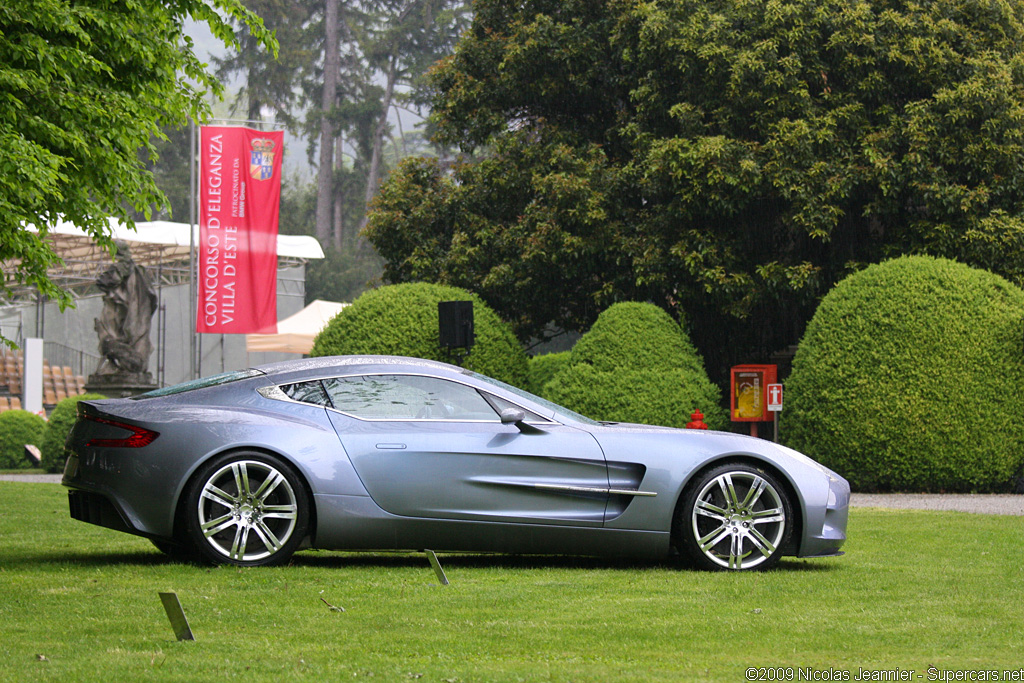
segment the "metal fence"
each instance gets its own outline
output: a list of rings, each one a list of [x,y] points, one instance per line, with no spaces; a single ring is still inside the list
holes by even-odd
[[[51,367],[71,367],[74,375],[89,376],[98,368],[101,357],[97,354],[73,348],[58,342],[44,341],[44,357]]]

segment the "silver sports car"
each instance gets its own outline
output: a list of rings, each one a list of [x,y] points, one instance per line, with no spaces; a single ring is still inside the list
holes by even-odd
[[[281,564],[302,548],[361,550],[433,550],[681,558],[701,568],[742,570],[770,568],[781,556],[820,557],[842,554],[850,489],[845,479],[796,451],[763,440],[727,433],[596,422],[516,388],[456,366],[406,357],[320,357],[277,363],[202,379],[129,398],[79,402],[77,421],[68,438],[63,484],[68,487],[72,518],[146,537],[167,553],[244,566]]]

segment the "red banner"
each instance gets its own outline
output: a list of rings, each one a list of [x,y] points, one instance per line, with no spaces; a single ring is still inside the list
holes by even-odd
[[[276,323],[277,243],[283,148],[283,132],[265,132],[239,127],[202,127],[200,138],[200,232],[198,275],[198,308],[196,331],[202,333],[250,333]]]

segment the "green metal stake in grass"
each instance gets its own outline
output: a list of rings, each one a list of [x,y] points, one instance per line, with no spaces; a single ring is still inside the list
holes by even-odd
[[[425,552],[435,572],[440,583],[445,586],[449,585],[449,582],[435,554],[432,550],[426,549]]]
[[[194,642],[195,639],[176,593],[172,592],[159,592],[158,594],[162,602],[163,606],[177,638],[180,641],[189,640]]]

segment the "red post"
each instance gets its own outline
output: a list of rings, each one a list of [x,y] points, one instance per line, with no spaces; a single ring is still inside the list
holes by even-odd
[[[700,429],[707,430],[708,426],[703,421],[704,416],[700,410],[698,409],[691,414],[691,421],[685,427],[689,429]]]

